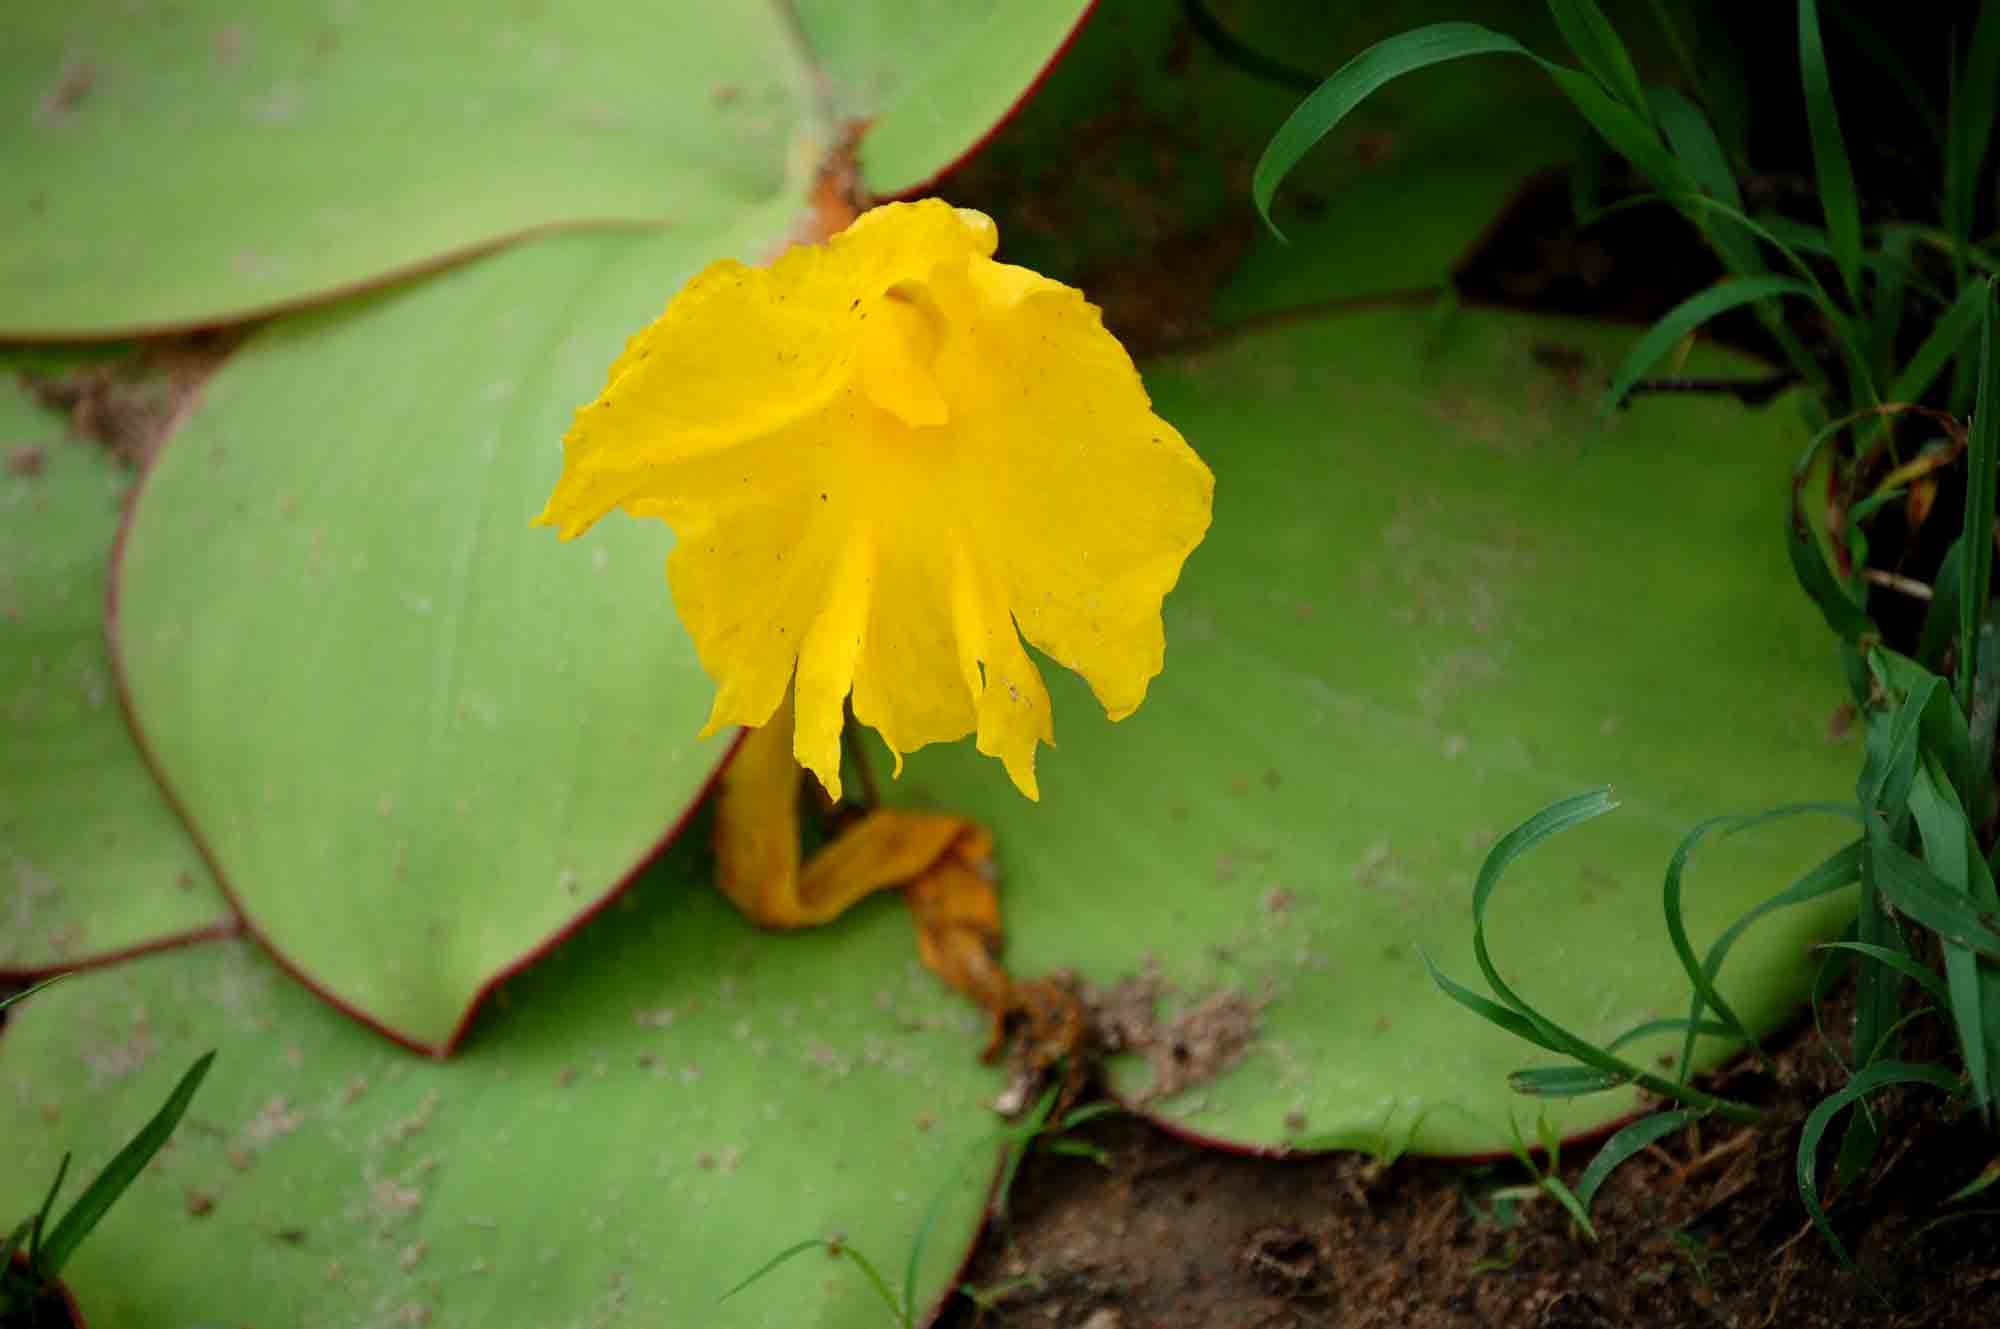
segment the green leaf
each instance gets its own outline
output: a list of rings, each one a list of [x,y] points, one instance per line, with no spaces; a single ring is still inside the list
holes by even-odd
[[[708,885],[710,861],[694,836],[649,871],[624,900],[509,985],[458,1058],[417,1059],[325,1007],[245,941],[206,942],[79,976],[15,1016],[0,1061],[0,1133],[10,1152],[0,1176],[0,1213],[31,1206],[65,1147],[87,1166],[111,1154],[198,1048],[221,1049],[185,1126],[73,1257],[64,1274],[94,1329],[147,1329],[205,1318],[228,1324],[336,1323],[362,1310],[436,1324],[563,1325],[618,1311],[636,1323],[739,1329],[774,1322],[880,1329],[884,1312],[865,1279],[848,1265],[802,1257],[720,1306],[720,1294],[799,1235],[834,1236],[884,1269],[902,1260],[935,1205],[916,1290],[919,1314],[945,1296],[976,1231],[993,1174],[997,1073],[979,1064],[980,1014],[912,963],[909,918],[890,898],[867,904],[827,929],[779,936],[750,927]],[[189,1191],[209,1200],[204,1216],[189,1214]]]
[[[1900,973],[1905,977],[1919,984],[1940,1007],[1949,1008],[1950,998],[1947,987],[1932,970],[1905,953],[1883,947],[1856,942],[1827,942],[1822,949],[1848,951],[1865,956]]]
[[[1892,403],[1919,403],[1947,364],[1964,349],[1976,330],[1984,326],[1984,310],[1990,302],[1989,285],[1983,281],[1966,286],[1947,310],[1936,320],[1920,345],[1903,364],[1887,393],[1886,400]],[[1903,303],[1898,292],[1894,303],[1899,306]],[[1891,293],[1884,290],[1882,298],[1888,300]]]
[[[1705,194],[1738,212],[1744,210],[1740,190],[1728,158],[1708,120],[1699,107],[1673,89],[1663,86],[1650,89],[1650,106],[1666,140],[1694,182]],[[1731,259],[1762,267],[1753,247],[1736,247]]]
[[[28,1278],[17,1269],[15,1261],[17,1252],[22,1252],[33,1228],[34,1218],[21,1219],[4,1237],[0,1237],[0,1312],[12,1311],[19,1303],[16,1299],[31,1295],[35,1288]]]
[[[1579,1178],[1574,1191],[1579,1202],[1587,1211],[1601,1186],[1619,1166],[1648,1147],[1708,1115],[1706,1111],[1695,1109],[1677,1109],[1646,1116],[1621,1129],[1603,1144]]]
[[[20,991],[11,993],[0,999],[0,1013],[23,1000],[45,990],[68,976],[70,971],[66,971],[40,981]]]
[[[2000,910],[1965,811],[1934,753],[1926,751],[1911,789],[1907,804],[1921,834],[1925,860],[1942,882],[1991,915]],[[1990,1066],[1995,1032],[1986,1028],[1983,986],[1992,979],[1983,974],[1980,959],[1969,947],[1944,939],[1941,944],[1949,993],[1940,1004],[1949,1011],[1957,1033],[1975,1103],[1984,1115],[1991,1112]],[[1981,880],[1975,888],[1974,864]]]
[[[1963,70],[1952,85],[1944,155],[1945,181],[1944,224],[1955,242],[1954,259],[1959,265],[1965,262],[1964,251],[1972,248],[1972,229],[1975,223],[1978,180],[1990,149],[1997,106],[2000,102],[2000,14],[1989,5],[1980,7]]]
[[[0,843],[0,978],[34,976],[230,927],[230,912],[192,840],[160,791],[126,724],[104,636],[103,611],[111,550],[131,473],[97,443],[70,436],[62,419],[34,402],[21,385],[0,381],[0,452],[34,460],[0,467],[0,616],[5,636],[0,661]]]
[[[49,1220],[66,1178],[73,1156],[66,1150],[55,1167],[54,1174],[40,1203],[29,1221],[27,1241],[29,1271],[41,1279],[41,1250],[44,1234],[49,1228]]]
[[[871,120],[858,150],[864,183],[873,195],[892,198],[923,190],[989,135],[1030,93],[1090,14],[1092,0],[963,0],[947,6],[920,0],[802,0],[792,7],[838,121]]]
[[[1817,0],[1799,0],[1799,35],[1801,70],[1819,196],[1835,261],[1850,305],[1859,309],[1862,299],[1860,218],[1858,197],[1831,89],[1818,19]]]
[[[1935,671],[1944,669],[1944,657],[1961,628],[1959,616],[1963,559],[1963,533],[1947,550],[1933,579],[1931,604],[1926,612],[1915,656],[1916,661],[1927,669]]]
[[[1900,973],[1888,966],[1861,966],[1856,969],[1855,1013],[1851,1041],[1856,1069],[1893,1052],[1894,1033],[1901,1015],[1903,982]],[[1910,942],[1888,905],[1882,885],[1879,860],[1864,836],[1859,862],[1861,891],[1855,921],[1855,939],[1862,944],[1904,954],[1910,953]],[[1870,725],[1870,748],[1878,726]]]
[[[1695,983],[1697,990],[1688,1020],[1680,1023],[1679,1032],[1707,1033],[1706,1022],[1700,1019],[1700,1010],[1709,1003],[1703,987],[1720,974],[1734,945],[1752,925],[1771,913],[1815,901],[1856,883],[1861,877],[1866,841],[1857,839],[1790,883],[1786,888],[1760,901],[1724,929],[1706,953],[1700,971],[1704,978]],[[1684,1039],[1678,1064],[1683,1078],[1691,1072],[1694,1044]],[[1810,1000],[1818,1005],[1817,988]]]
[[[2000,915],[1970,905],[1922,861],[1880,838],[1871,841],[1870,856],[1883,896],[1900,911],[1955,945],[1972,949],[1989,958],[2000,958]]]
[[[1607,413],[1622,404],[1632,385],[1684,338],[1715,317],[1742,306],[1785,296],[1803,297],[1817,301],[1818,294],[1811,285],[1782,275],[1726,279],[1683,301],[1656,322],[1623,359],[1599,408]]]
[[[801,202],[812,172],[854,118],[872,121],[863,157],[870,187],[901,191],[932,178],[981,139],[1032,85],[1088,7],[1084,0],[972,1],[943,7],[891,0],[861,3],[670,5],[656,11],[603,0],[501,13],[465,0],[411,7],[364,0],[329,11],[205,0],[130,15],[110,0],[25,0],[0,51],[0,83],[19,92],[0,137],[9,172],[0,219],[0,338],[100,336],[238,321],[388,282],[549,230],[708,232],[781,201]]]
[[[1664,1012],[1685,1014],[1688,986],[1660,922],[1661,871],[1684,833],[1709,814],[1807,796],[1850,801],[1857,743],[1828,741],[1826,717],[1845,694],[1820,625],[1767,534],[1796,448],[1792,417],[1695,399],[1660,400],[1600,427],[1593,400],[1535,369],[1534,347],[1559,346],[1593,364],[1616,363],[1632,334],[1579,320],[1537,319],[1467,307],[1441,325],[1425,309],[1379,308],[1297,319],[1142,366],[1152,399],[1222,475],[1213,529],[1166,603],[1166,666],[1138,712],[1112,726],[1082,683],[1048,666],[1057,745],[1039,760],[1040,804],[1010,795],[999,767],[964,743],[912,754],[891,801],[972,810],[997,833],[1012,966],[1027,974],[1069,966],[1102,988],[1126,978],[1160,985],[1159,1022],[1237,1013],[1256,1031],[1232,1070],[1169,1096],[1165,1049],[1118,1059],[1110,1075],[1120,1097],[1184,1131],[1264,1150],[1325,1138],[1410,1138],[1416,1153],[1475,1154],[1505,1148],[1506,1075],[1527,1060],[1516,1034],[1536,1031],[1476,983],[1466,908],[1487,849],[1534,810],[1595,782],[1613,783],[1624,810],[1541,844],[1516,862],[1484,921],[1491,956],[1510,988],[1553,1023],[1600,1046]],[[1854,836],[1834,819],[1792,818],[1704,847],[1686,926],[1698,952],[1740,916]],[[1812,976],[1808,944],[1837,934],[1852,898],[1830,891],[1741,935],[1719,984],[1757,1037],[1793,1013]],[[1563,1135],[1604,1127],[1635,1109],[1633,1089],[1546,1103]],[[1484,999],[1516,1025],[1494,1029],[1438,993],[1422,957]],[[1680,1049],[1678,1027],[1620,1048],[1642,1067]],[[1605,551],[1647,590],[1638,601],[1605,594]],[[1738,373],[1747,361],[1698,346],[1691,373]],[[1696,1071],[1733,1048],[1707,1036],[1697,1042]]]
[[[1593,0],[1549,0],[1549,8],[1567,43],[1583,65],[1610,93],[1632,110],[1643,112],[1648,104],[1647,94],[1631,58],[1616,30]]]
[[[114,641],[137,729],[248,923],[291,968],[332,1000],[412,1046],[442,1052],[461,1037],[473,1006],[496,982],[609,898],[679,825],[729,749],[729,738],[696,742],[713,690],[673,612],[661,568],[672,537],[662,524],[615,517],[573,546],[528,529],[560,470],[559,438],[628,335],[700,264],[727,253],[755,256],[776,240],[793,211],[785,204],[730,231],[653,236],[552,236],[368,301],[279,321],[254,338],[208,383],[200,411],[160,453],[136,498],[118,571]]]
[[[38,1271],[50,1279],[59,1275],[83,1240],[90,1234],[171,1138],[214,1061],[215,1053],[209,1050],[195,1060],[154,1115],[95,1178],[42,1243],[35,1261]]]
[[[647,16],[606,0],[499,16],[463,0],[411,8],[365,0],[336,12],[207,0],[130,16],[99,0],[73,5],[31,0],[16,15],[0,59],[0,82],[22,91],[22,109],[0,131],[13,202],[0,221],[0,286],[10,291],[0,336],[43,339],[225,322],[381,281],[556,226],[707,228],[800,188],[787,161],[815,155],[834,135],[812,107],[812,70],[776,6],[678,6]]]
[[[1958,1080],[1941,1069],[1930,1065],[1882,1061],[1859,1072],[1842,1089],[1820,1101],[1808,1115],[1803,1127],[1797,1154],[1796,1176],[1799,1193],[1813,1224],[1844,1266],[1854,1270],[1854,1263],[1832,1227],[1819,1196],[1817,1176],[1817,1156],[1820,1143],[1833,1119],[1849,1106],[1863,1102],[1867,1095],[1898,1084],[1926,1084],[1954,1096],[1963,1088]]]
[[[1915,240],[1908,233],[1881,237],[1878,249],[1871,256],[1877,261],[1871,265],[1876,279],[1871,298],[1872,306],[1868,318],[1869,361],[1877,381],[1890,381],[1896,370],[1900,354],[1898,340],[1913,280],[1922,287],[1922,276],[1915,271],[1910,259]],[[1885,398],[1890,402],[1909,400],[1902,392],[1904,386],[1898,376]]]
[[[1970,713],[1977,666],[1979,625],[1985,617],[1991,592],[1997,473],[2000,473],[2000,348],[1996,348],[1993,327],[1994,298],[2000,284],[1990,280],[1974,286],[1980,293],[1980,336],[1977,366],[1977,402],[1970,431],[1961,576],[1957,694],[1961,709]]]
[[[1515,1092],[1525,1095],[1554,1098],[1579,1096],[1603,1092],[1622,1087],[1632,1082],[1632,1076],[1585,1066],[1556,1066],[1532,1068],[1513,1072],[1507,1077],[1509,1085]]]
[[[1697,962],[1686,924],[1684,882],[1695,848],[1714,831],[1729,836],[1801,814],[1830,812],[1852,816],[1852,810],[1842,805],[1805,804],[1784,806],[1756,814],[1739,814],[1712,818],[1694,827],[1674,850],[1665,875],[1662,898],[1667,934],[1694,991],[1693,1005],[1683,1028],[1685,1035],[1679,1064],[1684,1070],[1692,1061],[1695,1040],[1705,1011],[1712,1008],[1735,1037],[1757,1051],[1753,1035],[1714,986],[1730,948],[1749,925],[1774,910],[1806,902],[1852,883],[1857,874],[1843,850],[1787,887],[1758,904],[1720,936],[1704,960]]]
[[[1276,131],[1257,163],[1252,178],[1252,196],[1268,228],[1282,236],[1271,215],[1271,207],[1277,188],[1298,162],[1355,108],[1381,87],[1401,76],[1437,64],[1476,55],[1503,53],[1535,57],[1512,38],[1471,23],[1451,22],[1428,25],[1376,43],[1346,63],[1308,96]]]

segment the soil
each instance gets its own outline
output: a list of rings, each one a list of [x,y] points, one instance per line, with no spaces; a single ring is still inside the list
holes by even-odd
[[[2000,1313],[2000,1208],[1976,1195],[1954,1203],[1950,1193],[2000,1148],[1979,1122],[1940,1116],[1933,1097],[1893,1092],[1876,1101],[1884,1147],[1876,1165],[1847,1188],[1827,1190],[1834,1228],[1859,1266],[1849,1272],[1810,1224],[1796,1192],[1796,1156],[1805,1114],[1846,1079],[1836,1048],[1805,1020],[1773,1048],[1768,1068],[1742,1061],[1704,1086],[1767,1110],[1766,1122],[1749,1128],[1698,1122],[1614,1171],[1592,1205],[1594,1239],[1520,1165],[1405,1159],[1388,1165],[1354,1153],[1270,1161],[1201,1148],[1133,1116],[1099,1117],[1026,1158],[1005,1210],[985,1235],[939,1325],[946,1329],[1181,1329],[1309,1329],[1319,1326],[1455,1329],[1504,1324],[1559,1329],[1704,1325],[1813,1328],[1869,1322],[1887,1329],[1979,1322]],[[1566,1148],[1557,1173],[1574,1186],[1594,1147]],[[1845,1005],[1836,997],[1821,1012],[1830,1028],[1845,1027]]]

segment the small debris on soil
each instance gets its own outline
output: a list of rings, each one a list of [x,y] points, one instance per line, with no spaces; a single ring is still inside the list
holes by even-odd
[[[57,375],[25,371],[18,376],[23,388],[47,407],[65,413],[75,434],[104,446],[123,466],[138,467],[173,431],[193,408],[203,384],[241,340],[240,331],[197,334],[154,342],[126,357],[92,363]],[[9,469],[18,472],[10,455]]]
[[[1220,990],[1179,1015],[1145,1046],[1153,1081],[1138,1101],[1143,1104],[1172,1097],[1206,1083],[1236,1064],[1254,1040],[1257,1030],[1258,1005],[1239,992]]]
[[[1132,1051],[1147,1056],[1151,1081],[1136,1103],[1145,1105],[1197,1088],[1236,1064],[1255,1040],[1260,1003],[1237,991],[1214,991],[1162,1025],[1157,1007],[1167,988],[1156,974],[1131,975],[1102,990],[1080,982],[1073,973],[1062,971],[1023,987],[1043,991],[1071,1017],[1068,1021],[1047,1018],[1026,1020],[1007,1047],[1007,1062],[1013,1077],[993,1106],[1004,1115],[1013,1116],[1035,1101],[1050,1074],[1060,1066],[1064,1077],[1063,1109],[1073,1104],[1083,1089],[1102,1084],[1102,1061],[1105,1056]],[[1081,1031],[1071,1027],[1079,1012],[1085,1026]]]

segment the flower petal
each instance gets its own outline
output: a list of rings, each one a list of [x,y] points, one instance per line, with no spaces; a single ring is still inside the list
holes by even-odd
[[[821,252],[795,248],[768,272],[723,260],[698,275],[674,298],[663,315],[629,341],[597,399],[579,411],[564,440],[564,470],[538,523],[554,526],[568,540],[635,495],[659,491],[656,468],[780,431],[816,413],[848,386],[854,354],[845,288],[830,280]]]
[[[704,735],[730,724],[757,726],[768,722],[793,679],[795,663],[816,623],[833,599],[833,581],[853,545],[857,487],[817,420],[760,440],[652,468],[645,491],[624,503],[632,515],[662,517],[678,534],[666,566],[675,606],[718,690]],[[801,722],[817,724],[822,709],[818,694],[798,699]],[[836,760],[829,785],[838,785]],[[817,756],[814,768],[828,776]]]
[[[977,749],[983,754],[1000,758],[1017,788],[1032,801],[1040,798],[1034,769],[1036,746],[1042,742],[1054,743],[1051,706],[1041,675],[1025,652],[1003,592],[993,583],[982,584],[978,573],[967,567],[960,577],[961,595],[954,608],[957,630],[964,649],[979,662],[980,680],[977,690]]]
[[[853,702],[856,718],[879,732],[901,766],[901,755],[934,742],[955,740],[974,730],[976,687],[968,685],[954,624],[952,587],[959,563],[955,545],[945,533],[911,530],[927,499],[920,488],[910,487],[891,516],[875,567],[876,595],[854,681]],[[901,487],[894,481],[914,474],[907,468],[892,468],[875,475],[872,487],[893,492]]]
[[[614,506],[667,521],[679,537],[667,566],[677,608],[718,688],[708,726],[765,724],[796,682],[795,754],[837,797],[844,700],[899,754],[973,732],[1027,796],[1036,797],[1035,750],[1053,735],[1047,692],[1022,637],[1084,675],[1113,720],[1137,708],[1164,660],[1161,602],[1208,525],[1213,476],[1174,430],[1154,414],[1130,359],[1076,290],[990,259],[998,234],[986,217],[928,201],[875,208],[824,247],[789,250],[767,273],[724,262],[704,271],[620,357],[600,398],[580,412],[566,440],[565,471],[541,520],[574,536]]]
[[[830,798],[840,799],[841,737],[849,694],[862,648],[873,597],[874,541],[866,530],[857,529],[849,538],[821,594],[819,611],[806,632],[799,652],[796,676],[796,723],[792,747],[797,763],[816,774]]]
[[[978,498],[961,509],[968,536],[990,564],[1026,640],[1085,677],[1114,721],[1135,710],[1164,661],[1161,603],[1209,525],[1214,476],[1173,427],[1154,414],[1132,361],[1078,292],[1020,269],[985,263],[968,274],[981,310],[976,336],[944,346],[937,373],[954,405],[954,440],[964,457],[1007,459],[978,469]]]

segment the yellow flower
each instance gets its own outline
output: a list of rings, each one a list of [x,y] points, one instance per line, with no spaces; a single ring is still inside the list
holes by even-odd
[[[976,731],[979,751],[1001,758],[1017,787],[1034,799],[1036,743],[1053,741],[1048,695],[1021,637],[1086,678],[1114,721],[1135,711],[1164,660],[1161,602],[1209,525],[1213,476],[1173,427],[1155,415],[1131,360],[1078,291],[993,258],[998,231],[985,215],[932,200],[874,208],[824,246],[793,247],[766,270],[718,261],[693,279],[615,361],[602,395],[580,411],[565,439],[564,470],[539,521],[571,539],[613,508],[666,521],[677,537],[666,566],[675,604],[718,691],[703,737],[726,725],[763,726],[795,687],[794,755],[837,798],[844,702],[898,754]]]

